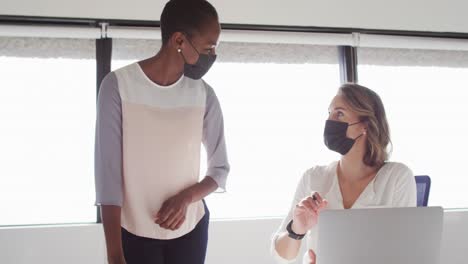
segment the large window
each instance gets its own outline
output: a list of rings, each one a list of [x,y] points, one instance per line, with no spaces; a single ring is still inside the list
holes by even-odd
[[[218,60],[204,79],[214,88],[221,103],[225,120],[225,129],[229,158],[232,169],[228,179],[227,192],[212,194],[206,199],[213,218],[234,218],[279,216],[286,214],[292,200],[297,183],[305,170],[315,165],[326,164],[338,157],[323,145],[323,129],[328,110],[328,105],[339,87],[339,72],[337,48],[327,46],[238,43],[222,43],[218,50]],[[115,40],[113,54],[113,69],[118,68],[139,59],[154,55],[160,44],[156,41],[144,41],[146,48],[136,49],[138,41]],[[205,154],[203,150],[201,176],[205,173]]]
[[[96,84],[96,69],[94,56],[94,40],[27,38],[0,38],[0,121],[0,162],[2,170],[0,174],[0,225],[46,224],[59,223],[92,222],[96,221],[96,209],[94,205],[94,191],[93,162]]]
[[[2,166],[0,193],[0,226],[13,225],[94,222],[96,218],[93,169],[96,84],[95,40],[31,38],[0,38],[0,90],[3,94],[0,98],[0,162]],[[250,218],[280,216],[287,212],[297,183],[304,171],[313,166],[326,164],[340,157],[323,145],[323,130],[329,103],[339,87],[339,74],[337,46],[224,42],[218,49],[218,61],[204,78],[216,91],[224,113],[229,158],[232,168],[228,181],[227,192],[210,195],[207,199],[213,218]],[[468,52],[459,51],[358,48],[359,82],[378,92],[385,104],[392,132],[393,152],[391,160],[406,163],[416,175],[429,175],[433,181],[430,197],[430,205],[441,205],[447,208],[468,207],[468,200],[464,194],[468,181],[463,169],[467,160],[464,151],[468,146],[464,138],[468,131],[464,118],[468,111],[464,106],[468,79]],[[112,70],[154,55],[162,43],[157,40],[131,40],[118,38],[113,40]],[[206,170],[206,155],[202,149],[201,178]]]
[[[326,164],[336,156],[325,148],[323,142],[323,126],[327,117],[328,105],[339,84],[338,65],[325,64],[228,63],[219,63],[205,78],[216,90],[224,111],[226,134],[230,160],[232,167],[228,183],[228,193],[213,195],[208,199],[215,217],[229,218],[234,217],[254,217],[277,216],[285,214],[292,200],[293,194],[300,177],[305,170],[315,165]]]
[[[432,180],[432,185],[429,200],[429,205],[441,205],[447,208],[460,208],[468,206],[468,198],[465,193],[468,185],[468,176],[464,166],[468,161],[468,157],[465,150],[468,149],[468,141],[464,139],[468,134],[468,125],[466,118],[468,111],[466,104],[468,97],[468,52],[455,51],[361,48],[358,53],[359,63],[359,77],[360,83],[367,86],[380,94],[385,105],[391,128],[393,145],[393,154],[391,159],[405,163],[411,168],[416,175],[429,175]]]

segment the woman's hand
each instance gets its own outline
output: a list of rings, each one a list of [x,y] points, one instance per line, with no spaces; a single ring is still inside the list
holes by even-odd
[[[319,212],[327,206],[328,202],[324,199],[316,192],[310,196],[306,197],[297,204],[293,211],[293,222],[291,227],[293,231],[297,234],[304,234],[316,225],[318,220],[318,216]]]
[[[311,249],[308,250],[309,262],[307,263],[312,264],[316,264],[316,257],[315,252]]]
[[[188,206],[191,204],[192,198],[188,191],[182,191],[182,192],[172,197],[165,201],[158,212],[155,217],[155,223],[159,225],[164,229],[175,230],[179,229],[182,224],[184,223]]]

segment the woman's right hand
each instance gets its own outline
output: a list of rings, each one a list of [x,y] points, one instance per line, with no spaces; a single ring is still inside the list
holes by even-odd
[[[299,202],[295,207],[293,211],[293,222],[291,227],[293,231],[297,234],[304,234],[316,225],[318,221],[318,215],[321,210],[327,207],[328,203],[326,200],[321,197],[319,193],[316,192],[310,196],[306,197]]]
[[[315,252],[311,249],[308,250],[309,264],[316,264],[316,256]]]

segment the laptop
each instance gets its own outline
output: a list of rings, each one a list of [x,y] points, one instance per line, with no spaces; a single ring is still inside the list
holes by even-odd
[[[385,208],[338,210],[327,210],[322,212],[319,217],[318,228],[317,263],[322,264],[439,264],[439,259],[443,220],[443,209],[439,207],[411,207],[407,208]]]

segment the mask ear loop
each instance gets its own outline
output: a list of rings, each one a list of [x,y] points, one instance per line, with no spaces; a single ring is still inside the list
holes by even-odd
[[[362,133],[357,137],[353,139],[355,141],[367,133],[364,132]]]
[[[363,122],[364,121],[360,121],[350,124],[347,125],[350,126],[358,124]]]
[[[187,41],[197,53],[200,57],[201,54],[189,39],[190,38],[188,38],[186,33],[182,33],[185,37],[187,40]],[[208,54],[210,56],[214,56],[212,55]]]
[[[200,59],[200,53],[198,51],[189,39],[188,40],[187,34],[186,34],[182,32],[182,33],[185,37],[187,41],[190,45],[195,50],[199,57]],[[182,49],[180,48],[177,49],[178,53],[180,53],[183,58],[185,64],[188,64],[186,59],[182,52],[181,53]]]
[[[187,34],[183,33],[182,33],[185,37],[187,41],[197,53],[199,56],[200,54],[200,53],[189,39],[187,36]]]
[[[353,139],[354,141],[358,139],[364,135],[368,134],[366,132],[365,130],[364,132],[363,132],[357,137]],[[354,125],[358,124],[363,122],[364,121],[359,121],[348,125],[348,127]]]

